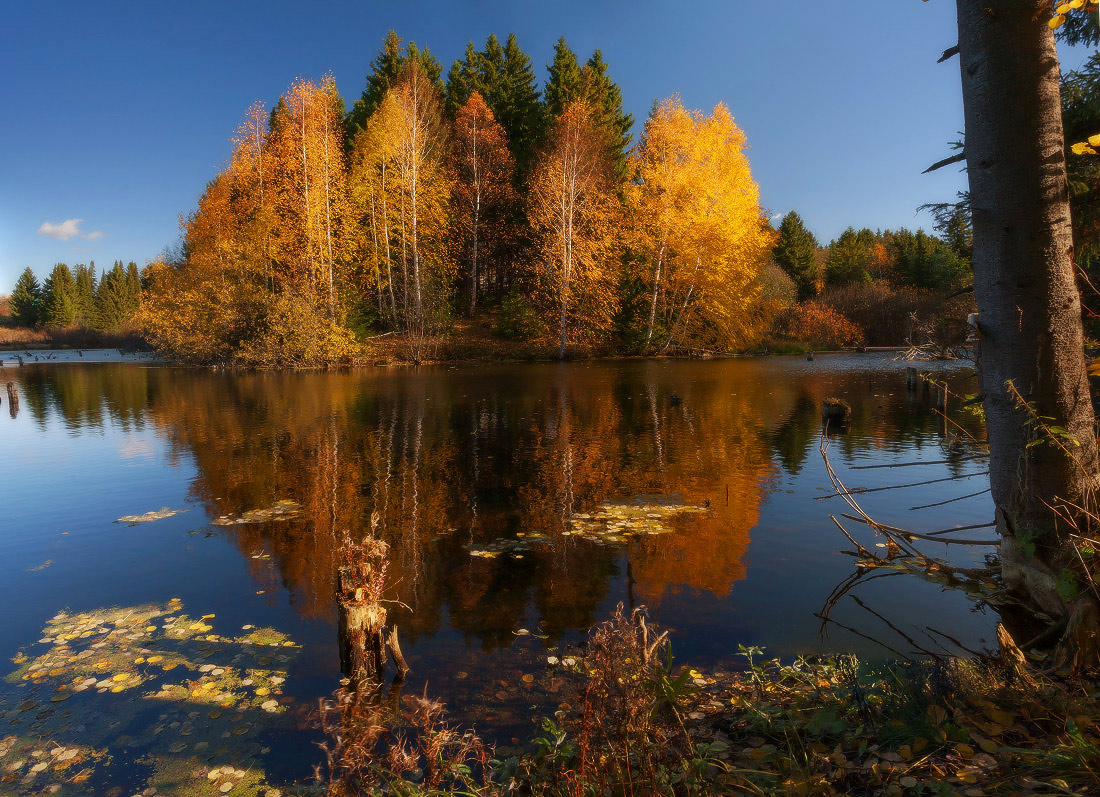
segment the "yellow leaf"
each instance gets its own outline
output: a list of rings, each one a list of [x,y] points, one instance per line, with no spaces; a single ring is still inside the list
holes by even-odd
[[[1056,29],[1062,25],[1065,21],[1065,16],[1059,15],[1060,16],[1055,16],[1048,22],[1048,26],[1052,29]]]
[[[1071,3],[1065,2],[1056,7],[1055,13],[1059,15],[1064,15],[1072,8]]]
[[[968,744],[957,744],[955,748],[957,753],[966,760],[972,759],[975,754],[975,750]]]
[[[998,747],[997,743],[987,737],[975,735],[974,736],[978,744],[984,752],[991,754],[995,753],[997,751]]]
[[[1092,146],[1100,146],[1100,134],[1096,134],[1088,137],[1088,144]]]

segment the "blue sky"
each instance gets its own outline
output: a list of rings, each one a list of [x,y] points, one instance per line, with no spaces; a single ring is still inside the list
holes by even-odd
[[[850,226],[929,226],[914,210],[920,203],[952,199],[965,180],[955,166],[925,177],[920,171],[943,156],[963,125],[957,59],[937,66],[936,56],[955,41],[953,1],[807,0],[768,4],[731,0],[591,0],[547,3],[513,0],[400,3],[221,0],[180,3],[8,3],[0,29],[0,104],[5,122],[0,129],[0,292],[7,292],[25,265],[43,277],[55,262],[134,260],[142,264],[177,239],[179,215],[189,212],[206,183],[224,164],[230,152],[229,138],[252,100],[273,103],[296,76],[319,77],[330,70],[349,105],[361,92],[369,65],[388,29],[431,49],[447,69],[471,38],[480,47],[488,34],[515,32],[543,78],[556,39],[563,34],[582,60],[600,47],[638,128],[654,100],[679,92],[686,106],[706,110],[724,101],[748,136],[750,161],[766,208],[777,214],[796,208],[823,242]]]

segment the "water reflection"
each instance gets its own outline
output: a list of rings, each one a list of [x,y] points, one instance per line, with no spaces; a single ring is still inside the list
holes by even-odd
[[[404,603],[390,611],[406,639],[417,641],[449,626],[488,650],[512,644],[514,628],[537,623],[552,641],[598,622],[611,593],[624,585],[629,601],[656,607],[687,592],[722,599],[746,576],[746,554],[764,504],[783,478],[799,474],[816,453],[822,398],[840,394],[853,405],[852,433],[833,442],[846,459],[937,445],[934,416],[906,403],[901,373],[883,373],[880,363],[861,368],[796,367],[767,360],[714,363],[631,362],[593,365],[537,365],[303,374],[257,373],[233,374],[113,365],[28,368],[20,372],[25,407],[43,431],[56,416],[72,434],[102,433],[108,420],[126,430],[151,426],[197,468],[189,497],[205,506],[208,518],[243,513],[289,499],[303,506],[301,517],[227,528],[261,586],[285,586],[298,613],[308,617],[334,617],[336,543],[343,532],[380,537],[389,544],[391,597]],[[604,545],[569,534],[571,519],[610,503],[676,502],[708,509],[670,517],[667,532]],[[540,540],[494,558],[470,556],[470,549],[500,540]]]

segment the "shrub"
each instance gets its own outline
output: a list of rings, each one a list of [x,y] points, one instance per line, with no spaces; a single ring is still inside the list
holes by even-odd
[[[810,301],[802,304],[794,311],[788,329],[788,335],[796,339],[804,340],[819,348],[834,348],[855,345],[864,339],[864,330],[834,309],[818,301]]]
[[[968,297],[945,298],[950,294],[940,291],[923,290],[909,287],[895,287],[882,281],[869,284],[853,284],[827,289],[818,297],[817,301],[849,319],[864,330],[868,345],[895,345],[923,343],[926,336],[924,328],[941,326],[947,331],[955,321],[964,323],[972,300]]]
[[[503,299],[495,331],[498,336],[507,340],[528,340],[540,337],[544,334],[545,328],[533,303],[517,290],[512,290]]]

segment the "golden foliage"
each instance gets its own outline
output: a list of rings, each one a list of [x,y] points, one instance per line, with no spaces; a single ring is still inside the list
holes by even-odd
[[[301,366],[344,360],[351,354],[350,336],[336,329],[342,320],[343,276],[352,253],[351,218],[342,145],[342,127],[334,81],[328,76],[318,84],[298,79],[281,99],[266,130],[264,107],[254,103],[233,139],[235,147],[229,166],[209,184],[194,213],[183,221],[186,260],[175,264],[158,263],[152,269],[140,322],[155,347],[180,359],[193,362]]]
[[[367,250],[370,266],[360,278],[365,289],[374,293],[380,316],[408,335],[416,358],[428,335],[438,331],[445,316],[446,290],[455,269],[446,231],[451,182],[446,167],[448,141],[438,91],[419,63],[410,61],[355,139],[351,162],[352,194],[369,225]]]
[[[453,195],[454,221],[461,237],[463,254],[468,276],[470,312],[475,309],[481,284],[495,264],[499,285],[503,270],[502,257],[509,231],[507,214],[515,199],[512,184],[515,162],[508,148],[506,134],[478,91],[474,91],[458,113],[454,124],[453,165],[455,176]]]
[[[619,252],[616,221],[619,208],[613,189],[611,166],[590,106],[582,101],[570,103],[554,125],[548,145],[535,166],[529,193],[528,218],[538,245],[537,283],[547,321],[559,334],[559,358],[564,356],[566,348],[583,333],[594,334],[609,327],[618,299],[614,291]]]
[[[774,244],[774,234],[761,215],[758,190],[743,152],[746,138],[724,105],[718,104],[709,116],[685,110],[677,96],[661,102],[648,120],[640,145],[632,157],[633,179],[626,192],[632,247],[641,259],[650,302],[650,316],[646,336],[647,347],[653,343],[658,322],[665,332],[662,351],[673,345],[706,345],[722,349],[738,348],[752,342],[763,330],[763,319],[757,311],[760,289],[759,275]]]

